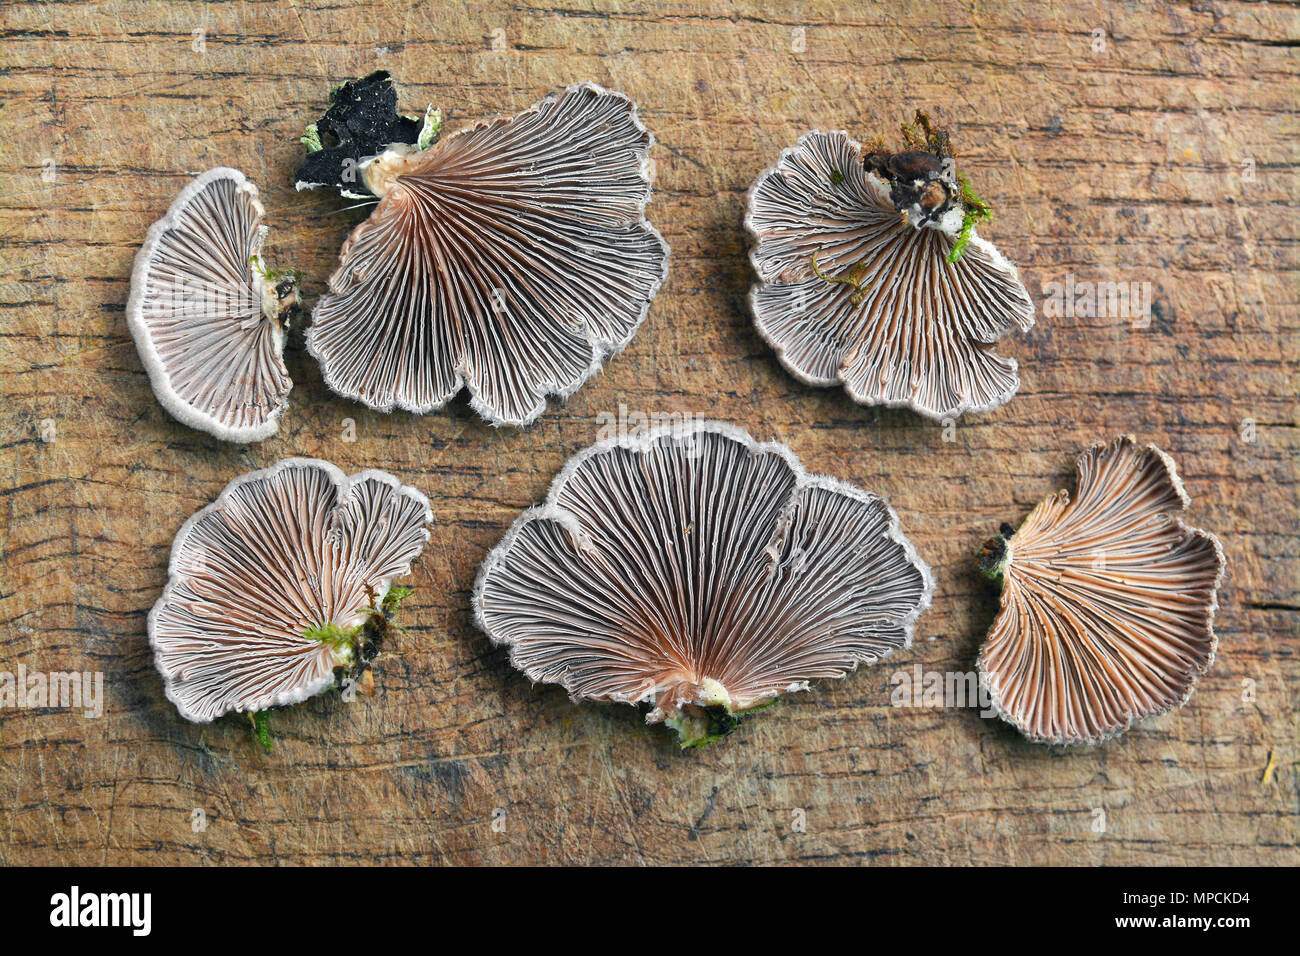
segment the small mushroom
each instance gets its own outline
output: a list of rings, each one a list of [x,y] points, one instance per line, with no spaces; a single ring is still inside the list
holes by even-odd
[[[1212,626],[1225,562],[1220,544],[1213,534],[1185,526],[1178,516],[1189,504],[1173,461],[1155,446],[1138,447],[1131,435],[1093,445],[1078,461],[1078,493],[1073,503],[1064,489],[1039,504],[1017,531],[1004,525],[1002,534],[983,545],[978,561],[981,571],[1002,585],[1000,609],[979,657],[978,668],[998,713],[1033,741],[1063,744],[1098,743],[1126,731],[1134,721],[1181,707],[1214,659],[1217,642]]]
[[[165,216],[151,227],[136,259],[127,311],[128,322],[157,399],[178,421],[231,442],[256,442],[276,433],[292,384],[282,357],[288,321],[300,310],[296,273],[267,271],[260,254],[267,230],[261,223],[264,213],[256,188],[240,171],[219,166],[200,175],[181,192]]]
[[[923,114],[918,114],[917,127],[906,127],[906,148],[898,153],[867,149],[843,132],[808,132],[756,181],[749,194],[746,224],[755,242],[750,257],[759,280],[749,294],[756,327],[797,379],[816,386],[843,385],[855,402],[909,408],[936,421],[993,409],[1009,400],[1019,387],[1016,360],[995,355],[991,345],[1012,327],[1027,331],[1034,323],[1034,306],[1014,266],[973,228],[990,213],[957,172],[946,132],[932,130]]]
[[[780,443],[758,444],[741,430],[716,423],[693,423],[600,442],[572,459],[556,479],[544,504],[523,514],[482,566],[474,593],[476,620],[493,642],[508,647],[512,663],[535,682],[559,683],[577,700],[649,703],[648,723],[664,722],[676,730],[684,747],[702,745],[730,732],[744,715],[788,692],[805,689],[813,678],[838,677],[910,644],[914,621],[931,600],[932,579],[885,500],[832,478],[808,475],[792,452]]]
[[[396,604],[407,592],[393,583],[408,572],[429,538],[432,514],[426,497],[384,472],[370,469],[348,477],[330,462],[295,457],[233,480],[215,501],[188,519],[173,542],[169,582],[149,616],[148,631],[168,697],[187,720],[206,723],[227,712],[255,713],[301,701],[363,675],[388,630]]]
[[[653,141],[628,97],[587,82],[548,97],[518,116],[485,122],[438,141],[426,150],[400,143],[362,163],[359,177],[366,191],[382,198],[367,220],[355,229],[340,252],[340,264],[314,311],[306,343],[330,388],[384,412],[399,407],[419,414],[436,410],[467,385],[473,407],[492,424],[528,425],[544,410],[548,393],[567,398],[600,368],[604,358],[626,346],[644,319],[667,270],[668,246],[644,216],[652,185],[648,151]]]

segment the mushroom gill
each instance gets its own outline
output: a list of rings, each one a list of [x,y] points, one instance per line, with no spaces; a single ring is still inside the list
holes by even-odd
[[[496,118],[442,139],[424,151],[400,143],[364,164],[361,176],[367,189],[382,198],[370,217],[356,228],[341,250],[339,266],[314,312],[307,342],[331,389],[385,412],[397,407],[422,414],[441,407],[466,385],[474,408],[492,424],[528,425],[544,410],[548,393],[566,398],[599,369],[604,358],[626,346],[646,316],[651,300],[666,277],[668,247],[644,216],[652,185],[648,152],[653,140],[627,97],[587,83],[554,94],[514,118]]]
[[[1225,561],[1220,544],[1211,533],[1185,526],[1178,516],[1189,504],[1172,459],[1152,445],[1140,449],[1130,435],[1094,445],[1078,460],[1078,492],[1073,503],[1064,489],[1039,504],[1020,527],[986,543],[979,559],[981,570],[1002,584],[1000,609],[979,657],[979,670],[999,714],[1034,741],[1065,744],[1097,743],[1121,733],[1137,720],[1166,712],[1186,703],[1197,679],[1212,663],[1216,648],[1213,621]]]
[[[572,459],[556,479],[544,505],[524,513],[482,566],[474,593],[476,621],[494,642],[508,647],[513,664],[535,682],[559,683],[576,699],[651,704],[647,723],[664,722],[678,731],[683,747],[704,744],[732,730],[742,715],[815,678],[838,677],[910,644],[913,623],[930,601],[932,579],[884,499],[833,479],[806,474],[795,455],[779,443],[759,444],[738,428],[708,423],[671,427],[597,444]]]
[[[749,294],[756,325],[788,371],[806,383],[819,386],[842,384],[853,400],[865,404],[907,407],[936,420],[992,409],[1008,401],[1019,387],[1016,360],[995,355],[991,345],[1012,327],[1027,331],[1034,323],[1034,306],[1015,269],[997,249],[974,232],[973,225],[988,209],[972,196],[952,168],[952,158],[918,149],[890,156],[867,152],[844,132],[812,131],[783,152],[776,165],[762,174],[750,190],[746,225],[755,240],[750,257],[759,280]],[[887,183],[884,170],[896,177]]]
[[[373,655],[374,626],[392,614],[393,580],[407,574],[429,538],[430,508],[425,496],[382,471],[370,470],[346,477],[336,466],[321,460],[293,458],[233,480],[215,501],[190,518],[175,538],[169,568],[169,582],[149,617],[148,631],[167,695],[187,720],[206,723],[227,712],[255,712],[304,700],[363,670]]]
[[[185,188],[162,219],[153,225],[136,259],[127,311],[129,325],[158,401],[179,421],[228,441],[249,442],[265,439],[276,431],[292,385],[282,357],[287,319],[299,309],[296,274],[267,272],[259,256],[267,230],[261,223],[264,212],[256,187],[237,170],[220,167],[204,172]]]

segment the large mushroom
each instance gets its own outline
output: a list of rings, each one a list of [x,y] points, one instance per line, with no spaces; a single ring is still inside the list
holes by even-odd
[[[175,538],[169,567],[170,581],[149,616],[148,631],[168,697],[187,720],[206,723],[227,712],[255,713],[298,702],[362,674],[376,653],[398,600],[406,593],[393,582],[408,573],[427,541],[432,514],[426,497],[385,472],[370,469],[348,477],[330,462],[293,457],[233,480],[215,501],[190,518]]]
[[[535,682],[559,683],[576,699],[650,704],[647,723],[665,722],[678,732],[683,747],[704,744],[731,731],[743,715],[816,678],[842,677],[861,663],[872,663],[909,644],[915,619],[930,602],[932,579],[885,500],[832,478],[808,475],[790,449],[776,443],[758,444],[741,430],[713,422],[675,426],[599,443],[572,459],[553,483],[545,504],[524,513],[481,567],[473,598],[477,622],[493,642],[508,647],[513,664]]]
[[[993,409],[1009,400],[1019,387],[1016,361],[993,353],[992,344],[1011,328],[1029,329],[1034,323],[1034,306],[1014,266],[973,228],[990,213],[956,171],[946,132],[932,130],[922,113],[915,127],[906,127],[905,149],[898,153],[866,148],[843,132],[808,132],[756,181],[749,194],[746,224],[755,242],[750,256],[759,281],[749,294],[756,325],[786,368],[801,381],[818,386],[842,385],[854,400],[863,404],[907,407],[936,420]]]
[[[1225,559],[1215,535],[1183,525],[1179,515],[1189,504],[1172,459],[1151,444],[1141,449],[1130,435],[1094,445],[1078,460],[1078,492],[1073,502],[1064,489],[1040,503],[1016,531],[1007,526],[980,551],[980,570],[1002,585],[1000,610],[979,656],[979,671],[998,713],[1034,741],[1063,744],[1098,743],[1123,732],[1137,720],[1166,712],[1184,704],[1214,659],[1217,642],[1212,626]]]
[[[307,343],[331,389],[380,410],[433,411],[467,386],[473,407],[492,424],[528,425],[545,409],[547,395],[568,396],[632,339],[667,273],[668,247],[644,216],[652,185],[648,153],[653,140],[628,97],[586,82],[550,96],[517,116],[484,122],[433,143],[428,149],[401,142],[360,164],[359,188],[381,198],[369,218],[355,229],[340,252],[340,265],[315,309]]]
[[[292,384],[282,358],[286,324],[298,308],[297,273],[269,271],[261,260],[261,250],[267,231],[256,187],[238,170],[218,166],[198,176],[179,195],[164,217],[152,226],[136,259],[127,311],[128,323],[158,400],[177,420],[227,441],[248,442],[263,440],[276,432]]]

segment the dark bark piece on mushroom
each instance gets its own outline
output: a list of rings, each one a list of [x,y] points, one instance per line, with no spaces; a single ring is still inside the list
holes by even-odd
[[[360,163],[396,144],[416,145],[424,125],[420,118],[403,115],[397,112],[397,92],[389,72],[381,70],[345,83],[331,91],[328,110],[308,128],[302,139],[309,153],[295,173],[295,185],[298,190],[318,188],[324,186],[339,188],[345,195],[357,196],[367,191],[359,176]]]

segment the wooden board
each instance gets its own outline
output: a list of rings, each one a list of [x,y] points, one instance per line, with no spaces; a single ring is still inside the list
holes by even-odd
[[[0,206],[3,405],[0,456],[0,670],[103,672],[104,714],[95,720],[64,709],[0,709],[0,863],[749,863],[1296,864],[1300,588],[1297,86],[1300,15],[1279,4],[741,4],[589,0],[479,5],[415,3],[298,3],[55,3],[5,6],[0,52]],[[638,336],[605,372],[526,431],[486,428],[464,404],[430,416],[382,415],[330,394],[297,336],[287,358],[296,385],[280,436],[250,448],[223,444],[177,424],[155,401],[123,318],[132,260],[146,230],[195,171],[238,165],[261,187],[270,218],[269,261],[305,269],[308,301],[320,293],[357,213],[335,198],[291,189],[301,133],[336,82],[382,67],[394,71],[408,112],[436,103],[458,124],[527,107],[547,92],[587,78],[631,94],[658,140],[652,219],[672,245],[671,275]],[[939,582],[915,646],[892,660],[790,698],[719,745],[686,754],[628,706],[574,706],[558,688],[532,687],[471,624],[469,593],[481,558],[617,409],[712,416],[789,444],[810,467],[887,495]],[[786,374],[754,331],[744,298],[751,281],[742,219],[745,189],[802,132],[814,127],[889,134],[920,105],[954,128],[966,175],[997,212],[982,232],[1018,263],[1041,311],[1048,282],[1149,282],[1154,306],[1145,329],[1122,316],[1048,318],[999,349],[1021,361],[1023,387],[1011,404],[945,430],[910,413],[855,406],[841,391],[808,389]],[[1068,481],[1084,446],[1128,430],[1172,453],[1187,481],[1193,523],[1219,533],[1227,553],[1218,660],[1188,705],[1096,750],[1035,747],[973,709],[891,707],[890,676],[900,668],[969,672],[997,603],[970,563],[981,540]],[[328,696],[276,717],[277,748],[263,754],[240,719],[190,726],[164,698],[144,633],[178,526],[237,475],[290,455],[324,456],[348,470],[380,465],[430,494],[438,518],[400,639],[377,671],[378,695],[348,706]]]

